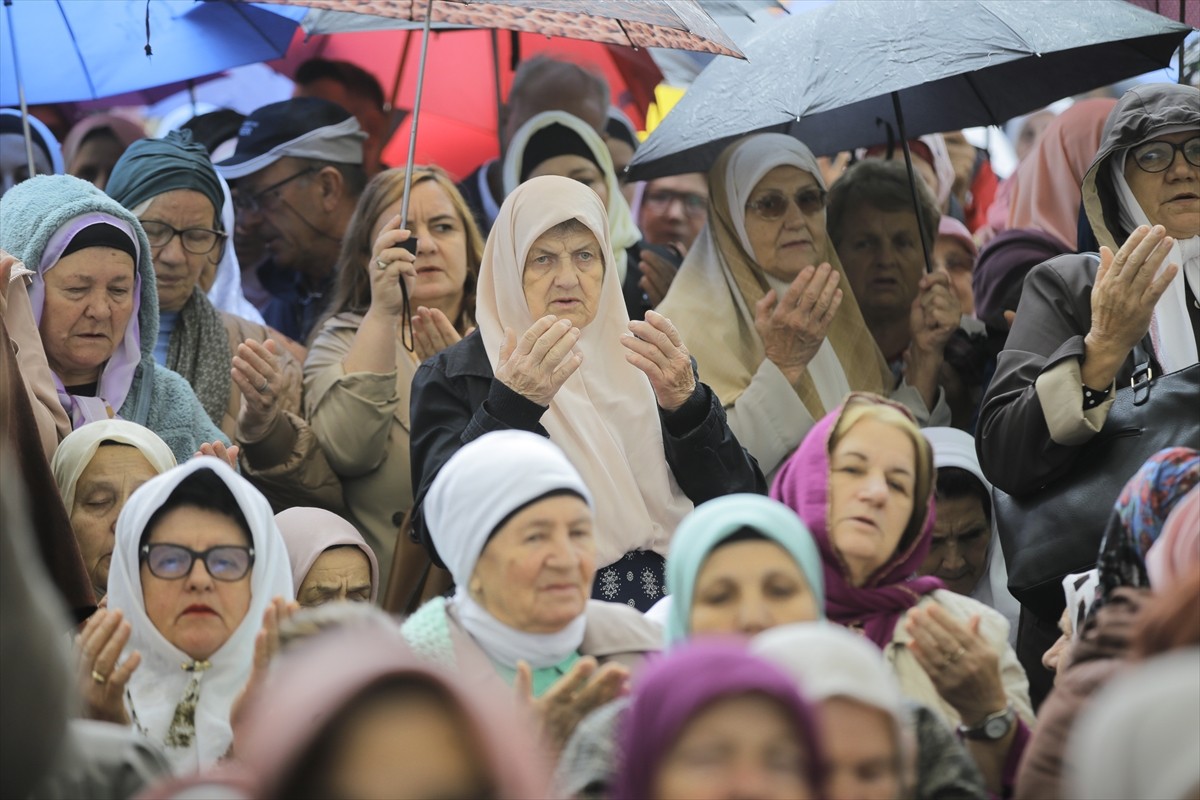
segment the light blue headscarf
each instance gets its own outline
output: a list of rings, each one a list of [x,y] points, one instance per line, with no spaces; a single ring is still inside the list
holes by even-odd
[[[687,516],[675,531],[666,565],[667,584],[671,592],[671,606],[666,624],[666,644],[672,646],[690,638],[690,615],[696,578],[711,552],[724,541],[742,528],[751,528],[789,553],[801,570],[817,601],[820,618],[825,619],[822,562],[817,548],[807,527],[790,508],[772,499],[757,494],[732,494],[704,503]]]

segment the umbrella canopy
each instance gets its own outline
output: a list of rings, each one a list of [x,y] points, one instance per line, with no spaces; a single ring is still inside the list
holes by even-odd
[[[632,180],[707,169],[729,142],[745,134],[762,131],[784,132],[802,140],[818,155],[884,142],[899,100],[909,136],[1001,122],[1051,101],[1166,66],[1190,28],[1121,0],[1083,0],[1067,3],[1039,0],[841,0],[808,13],[783,18],[743,45],[747,60],[718,59],[704,71],[675,108],[638,151],[629,169]]]
[[[428,8],[432,5],[432,27],[456,26],[513,30],[636,47],[662,47],[737,56],[742,52],[695,0],[674,0],[670,3],[639,0],[469,0],[264,0],[273,3],[310,7],[324,11],[347,12],[418,22],[425,22]]]
[[[213,0],[200,3],[186,0],[5,0],[0,16],[0,106],[18,105],[18,79],[22,82],[27,103],[68,102],[102,98],[209,75],[239,65],[278,58],[285,52],[306,9],[280,9],[274,13],[247,5]]]

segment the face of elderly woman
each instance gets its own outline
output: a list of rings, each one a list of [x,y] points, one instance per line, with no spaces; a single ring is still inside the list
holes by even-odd
[[[76,251],[60,259],[55,266],[44,273],[45,299],[39,329],[49,365],[67,387],[96,381],[103,367],[122,341],[133,310],[134,266],[132,258],[122,251],[106,247],[92,247]]]
[[[567,154],[552,157],[540,163],[529,173],[529,178],[550,175],[566,177],[582,183],[595,191],[607,209],[609,199],[607,183],[603,172],[594,162],[582,156]]]
[[[333,601],[370,602],[372,588],[370,564],[365,554],[356,546],[336,546],[328,549],[321,553],[308,571],[297,593],[297,601],[303,607],[319,606]]]
[[[745,213],[745,227],[755,261],[771,276],[790,283],[804,267],[815,264],[818,255],[824,251],[826,240],[824,197],[817,180],[810,174],[792,165],[775,167],[762,178],[751,193]]]
[[[778,625],[819,619],[817,602],[802,571],[791,556],[776,543],[766,540],[735,541],[719,547],[710,554],[697,574],[689,627],[693,635],[741,634],[751,636]]]
[[[206,265],[215,265],[220,257],[220,242],[215,243],[207,253],[196,253],[191,251],[203,249],[205,236],[199,232],[175,236],[166,226],[182,231],[214,231],[215,211],[210,200],[198,191],[182,189],[169,191],[155,197],[140,217],[151,243],[160,309],[167,312],[177,312],[187,303]],[[185,236],[189,241],[191,249],[184,246]]]
[[[435,180],[424,180],[411,186],[408,228],[418,240],[417,259],[415,266],[417,277],[410,296],[414,306],[422,304],[441,304],[448,300],[461,301],[468,269],[466,228],[450,198]],[[397,201],[381,213],[372,232],[372,242],[378,237],[386,223],[401,212],[402,201]]]
[[[898,744],[893,719],[881,710],[847,698],[833,697],[820,703],[820,722],[829,771],[826,792],[828,800],[895,800],[901,796],[901,776],[899,770]]]
[[[706,707],[689,721],[663,760],[655,779],[653,797],[665,800],[705,800],[709,798],[810,798],[815,795],[807,779],[806,754],[801,740],[786,711],[774,700],[763,695],[750,693],[718,700]]]
[[[115,525],[119,514],[133,491],[158,473],[139,449],[129,445],[106,443],[100,446],[81,474],[76,484],[73,506],[70,510],[70,521],[84,561],[93,585],[98,591],[105,593],[115,540]]]
[[[882,421],[866,418],[857,422],[842,435],[831,453],[828,528],[830,540],[848,569],[852,583],[858,587],[894,554],[913,513],[916,455],[913,443],[903,431]]]
[[[146,613],[159,632],[173,645],[194,659],[207,659],[225,643],[246,616],[251,600],[251,570],[237,581],[214,580],[203,558],[196,558],[189,572],[180,579],[168,580],[153,575],[147,562],[141,561],[140,576]],[[246,535],[234,520],[223,514],[193,506],[182,506],[165,513],[153,528],[148,544],[175,544],[200,552],[223,546],[246,547],[250,544]]]
[[[595,318],[599,305],[605,266],[603,253],[596,237],[582,223],[572,220],[549,229],[535,240],[525,259],[522,279],[525,296],[531,316],[536,320],[548,314],[567,320],[581,330]]]
[[[470,582],[473,599],[498,620],[515,629],[531,633],[552,633],[560,630],[584,612],[595,572],[595,548],[592,513],[585,502],[575,495],[560,495],[536,502],[514,515],[485,545]]]
[[[352,713],[342,719],[333,735],[327,738],[333,749],[315,781],[323,789],[320,796],[365,798],[383,800],[387,798],[439,798],[491,796],[488,779],[481,771],[483,760],[471,745],[474,737],[467,721],[437,693],[423,686],[404,689],[389,689],[362,699]]]
[[[1131,191],[1151,224],[1164,226],[1169,236],[1179,239],[1200,235],[1200,166],[1189,162],[1184,153],[1191,156],[1193,162],[1200,161],[1200,131],[1193,130],[1161,136],[1131,149],[1127,154],[1124,175]],[[1160,143],[1171,143],[1177,147],[1172,156]],[[1161,170],[1157,172],[1147,171],[1146,167]]]
[[[908,210],[884,211],[868,205],[849,209],[842,224],[842,239],[836,248],[855,297],[867,319],[908,315],[918,292],[920,279],[924,269],[920,231],[915,214]]]

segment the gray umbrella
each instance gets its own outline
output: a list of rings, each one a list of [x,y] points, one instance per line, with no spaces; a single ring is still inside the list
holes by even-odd
[[[815,11],[782,19],[742,45],[747,60],[717,59],[706,68],[678,104],[638,150],[629,170],[633,180],[707,169],[729,142],[747,133],[771,131],[795,135],[820,156],[887,140],[886,126],[896,122],[902,137],[998,123],[1058,99],[1166,66],[1190,28],[1121,0],[1083,0],[1072,2],[1032,0],[839,0]]]

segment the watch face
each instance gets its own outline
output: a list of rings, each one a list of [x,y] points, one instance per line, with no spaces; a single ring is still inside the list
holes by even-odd
[[[999,718],[990,720],[985,726],[983,732],[987,739],[992,740],[998,740],[1004,737],[1007,733],[1010,726],[1010,720],[1008,716],[1004,716]]]

